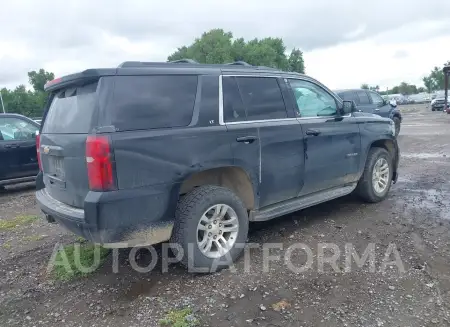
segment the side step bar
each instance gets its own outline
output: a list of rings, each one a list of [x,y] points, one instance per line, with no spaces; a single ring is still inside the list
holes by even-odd
[[[15,184],[29,182],[35,181],[36,177],[37,176],[32,176],[28,177],[18,178],[6,180],[0,181],[0,186],[10,185]]]
[[[292,199],[268,206],[259,210],[251,210],[249,217],[249,221],[265,221],[284,215],[330,200],[350,194],[356,187],[358,183],[353,183],[345,186],[334,188],[324,191],[317,192],[312,194],[297,198]]]

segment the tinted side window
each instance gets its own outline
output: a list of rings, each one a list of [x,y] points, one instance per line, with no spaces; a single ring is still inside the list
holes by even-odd
[[[381,96],[378,94],[374,92],[369,92],[369,94],[372,100],[372,103],[378,106],[382,105],[384,102]]]
[[[346,91],[348,92],[343,92],[338,94],[341,99],[347,101],[353,101],[357,104],[359,104],[359,99],[356,95],[355,92],[351,91]]]
[[[223,84],[223,94],[224,118],[224,122],[246,121],[246,114],[245,109],[236,81],[235,77],[226,77],[224,76],[222,80]]]
[[[287,114],[284,101],[276,78],[256,77],[236,77],[237,83],[245,105],[247,110],[247,120],[259,120],[274,119],[287,118]]]
[[[357,95],[359,99],[359,104],[362,105],[366,105],[370,104],[370,100],[367,94],[367,92],[363,91],[356,91]]]
[[[4,118],[0,118],[0,141],[21,141],[26,140],[35,139],[37,130],[38,132],[38,127],[35,126],[19,118],[9,117]]]
[[[311,82],[303,80],[296,80],[290,79],[289,83],[293,91],[299,111],[299,115],[302,117],[308,117],[329,116],[337,114],[337,107],[336,102],[332,95],[317,85]]]
[[[197,89],[197,83],[198,77],[191,75],[168,75],[166,76],[120,76],[116,77],[114,97],[115,105],[111,118],[111,123],[120,131],[187,126],[191,122]]]

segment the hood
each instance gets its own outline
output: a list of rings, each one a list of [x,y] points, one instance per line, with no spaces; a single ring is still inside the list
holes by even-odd
[[[388,118],[382,117],[379,115],[371,113],[363,112],[354,112],[352,115],[355,117],[359,117],[370,118],[374,120],[385,121],[389,121],[392,119]]]

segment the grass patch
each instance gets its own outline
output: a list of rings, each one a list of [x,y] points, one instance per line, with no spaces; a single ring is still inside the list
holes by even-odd
[[[4,243],[2,246],[6,249],[11,249],[12,245],[11,244],[7,242],[8,243]]]
[[[175,327],[194,327],[199,325],[199,321],[193,316],[191,309],[187,308],[179,310],[173,310],[167,313],[165,317],[159,321],[160,326]]]
[[[23,237],[23,240],[27,242],[35,242],[43,239],[44,237],[41,235],[33,235],[31,236],[27,236]]]
[[[3,231],[30,224],[37,220],[40,217],[33,215],[21,215],[9,220],[0,220],[0,231]]]
[[[57,253],[52,256],[53,260],[50,273],[54,279],[67,281],[77,277],[84,277],[96,271],[104,262],[110,251],[107,249],[100,246],[89,243],[75,243],[66,246],[62,246],[58,249]]]

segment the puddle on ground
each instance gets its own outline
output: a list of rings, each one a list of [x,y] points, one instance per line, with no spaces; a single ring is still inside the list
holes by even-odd
[[[450,220],[450,192],[441,190],[431,189],[410,189],[406,188],[401,190],[402,193],[405,197],[402,199],[397,200],[404,204],[407,209],[431,211],[435,213],[436,217],[442,219]]]
[[[446,158],[450,158],[450,155],[446,153],[401,153],[401,157],[404,158],[410,158],[427,159]]]

